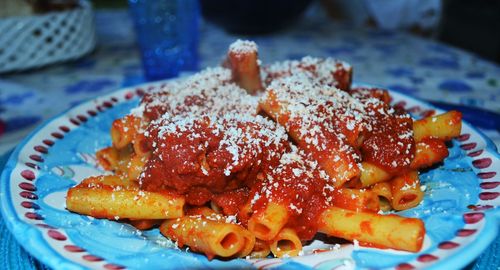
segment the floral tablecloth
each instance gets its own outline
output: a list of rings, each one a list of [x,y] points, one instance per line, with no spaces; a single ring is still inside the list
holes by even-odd
[[[355,70],[354,80],[382,86],[427,100],[446,102],[477,107],[500,113],[500,67],[463,51],[442,44],[403,33],[368,29],[356,29],[348,26],[326,21],[324,17],[315,12],[288,30],[271,35],[247,37],[231,35],[210,24],[203,24],[200,35],[200,68],[219,64],[230,43],[238,38],[249,38],[257,42],[261,59],[265,63],[278,60],[295,59],[308,55],[323,57],[330,56],[344,60],[352,64]],[[0,76],[0,156],[12,148],[27,134],[45,120],[89,98],[127,86],[144,82],[140,61],[131,22],[126,12],[122,11],[98,11],[96,17],[98,47],[93,53],[79,60],[28,72]],[[500,143],[499,126],[493,129],[483,130],[499,147]],[[21,262],[30,256],[14,252]]]

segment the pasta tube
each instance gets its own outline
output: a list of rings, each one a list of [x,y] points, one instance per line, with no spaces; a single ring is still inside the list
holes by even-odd
[[[144,134],[143,133],[139,133],[134,137],[133,144],[134,153],[139,156],[145,156],[149,154],[150,154],[151,150],[149,147],[147,140]]]
[[[262,84],[260,74],[260,67],[258,63],[257,47],[256,47],[255,43],[248,41],[238,41],[231,46],[228,52],[228,61],[231,68],[233,80],[237,82],[239,86],[245,89],[250,94],[255,94],[258,90],[262,89]]]
[[[256,239],[254,235],[249,231],[247,230],[243,230],[242,233],[242,235],[244,239],[244,243],[242,249],[234,256],[241,257],[245,257],[251,254],[251,253],[254,249],[255,243],[256,243]]]
[[[289,218],[289,214],[286,207],[282,205],[273,202],[269,202],[263,210],[253,214],[249,220],[248,225],[248,229],[254,234],[256,238],[263,240],[272,240],[286,224]]]
[[[175,218],[183,216],[183,208],[185,201],[183,197],[171,195],[166,193],[141,191],[137,190],[128,190],[117,187],[114,188],[110,186],[103,185],[96,188],[89,188],[78,186],[69,189],[66,200],[66,206],[68,210],[82,214],[89,215],[97,218],[120,219],[128,218],[133,219],[162,219]]]
[[[127,171],[126,173],[128,178],[132,180],[136,180],[144,169],[144,167],[147,161],[148,157],[147,155],[140,156],[140,155],[133,154],[131,157],[127,167]]]
[[[372,186],[371,191],[376,194],[379,198],[379,200],[380,210],[384,211],[388,211],[392,209],[392,191],[391,186],[389,182],[381,182]]]
[[[435,116],[433,116],[418,120],[413,122],[414,138],[416,142],[418,142],[426,138],[434,138],[439,139],[444,141],[449,140],[456,137],[460,135],[462,122],[461,123],[462,116],[460,112],[456,111],[448,111],[448,112]]]
[[[111,139],[114,147],[118,149],[124,148],[126,146],[131,143],[134,138],[138,132],[140,125],[141,119],[132,115],[128,115],[120,119],[115,120],[112,125],[111,130]]]
[[[203,217],[183,217],[164,221],[160,227],[160,232],[165,236],[177,242],[180,247],[185,245],[189,246],[192,250],[206,254],[209,259],[213,258],[214,256],[227,257],[233,256],[245,249],[246,237],[244,237],[245,232],[244,228],[235,224],[226,223],[210,220]]]
[[[119,159],[119,155],[117,150],[113,147],[106,147],[96,152],[96,157],[98,164],[99,164],[106,170],[115,170],[118,165]]]
[[[225,220],[224,216],[215,212],[214,210],[205,206],[200,207],[194,207],[186,210],[186,216],[200,216],[207,217],[212,220],[214,219],[221,220]],[[242,236],[244,239],[244,244],[242,248],[234,257],[244,257],[250,254],[254,248],[255,242],[255,236],[247,230],[242,230]]]
[[[362,168],[360,177],[360,181],[361,187],[367,187],[377,183],[386,181],[390,179],[391,175],[383,169],[369,162],[362,162]]]
[[[445,144],[442,140],[438,139],[424,139],[416,144],[415,157],[411,162],[410,167],[414,170],[420,169],[424,168],[429,167],[444,160],[448,155],[448,150]]]
[[[383,247],[416,252],[421,249],[425,232],[423,221],[415,218],[408,218],[395,215],[381,215],[373,213],[360,212],[356,212],[336,207],[330,207],[321,214],[318,224],[319,231],[329,235],[346,239],[351,241],[356,240],[365,244],[369,244],[379,247]]]
[[[403,210],[411,208],[416,206],[423,200],[424,194],[420,188],[420,182],[417,171],[413,171],[396,177],[390,181],[393,198],[392,201],[392,207],[396,210]]]
[[[302,249],[302,244],[298,236],[294,230],[290,228],[283,228],[273,240],[270,244],[270,249],[272,253],[273,253],[275,257],[292,256],[297,256]]]

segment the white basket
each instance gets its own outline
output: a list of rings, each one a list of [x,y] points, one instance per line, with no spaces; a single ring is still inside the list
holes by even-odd
[[[77,58],[91,51],[95,46],[96,42],[92,8],[91,4],[84,0],[79,0],[80,6],[71,10],[24,17],[16,17],[0,19],[0,72],[16,71],[34,68],[53,63]]]

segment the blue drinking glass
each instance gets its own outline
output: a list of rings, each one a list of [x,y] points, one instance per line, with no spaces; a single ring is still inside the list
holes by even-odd
[[[145,76],[147,80],[156,80],[174,77],[178,75],[180,71],[189,70],[196,70],[198,65],[198,54],[199,24],[200,12],[198,0],[129,0],[129,7],[135,26],[138,44],[139,44]]]

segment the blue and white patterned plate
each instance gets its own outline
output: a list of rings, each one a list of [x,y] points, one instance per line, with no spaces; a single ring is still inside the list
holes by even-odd
[[[474,259],[491,243],[498,233],[500,214],[500,181],[500,158],[492,143],[478,131],[467,124],[463,124],[462,135],[449,146],[450,155],[441,166],[421,173],[421,179],[426,188],[425,200],[416,208],[401,212],[401,215],[418,217],[424,220],[427,232],[422,251],[415,253],[360,247],[349,244],[335,245],[316,240],[304,247],[304,256],[282,259],[245,260],[241,259],[226,261],[215,259],[209,262],[205,256],[178,249],[169,241],[159,234],[157,229],[143,232],[123,223],[93,218],[68,212],[65,208],[65,196],[67,189],[86,177],[103,173],[96,167],[94,152],[110,144],[109,130],[113,120],[124,115],[137,105],[143,89],[158,87],[159,83],[131,88],[127,88],[82,104],[48,121],[24,140],[12,154],[1,177],[0,196],[2,214],[9,229],[25,249],[47,265],[59,269],[119,269],[130,268],[153,269],[204,268],[228,268],[327,269],[380,268],[411,269],[415,268],[454,269],[462,267]],[[396,92],[391,92],[395,103],[406,108],[417,117],[429,114],[434,108],[423,102]]]

